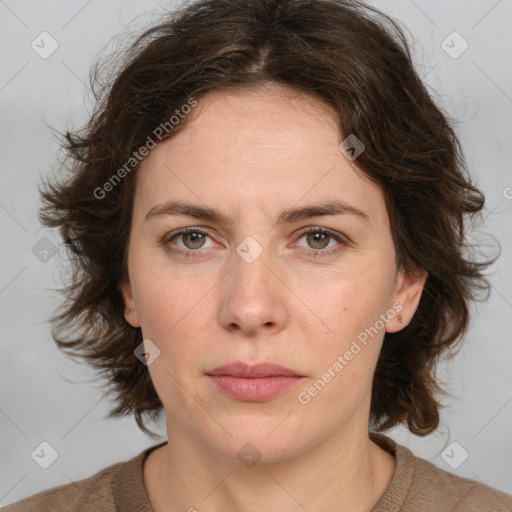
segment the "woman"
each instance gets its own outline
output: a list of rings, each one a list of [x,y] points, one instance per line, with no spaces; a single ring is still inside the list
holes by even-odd
[[[56,342],[71,354],[81,355],[102,371],[117,392],[116,414],[134,413],[140,427],[164,408],[169,440],[80,482],[49,490],[15,504],[5,510],[155,510],[260,510],[419,511],[511,510],[511,496],[483,484],[447,473],[378,432],[402,423],[419,436],[435,431],[439,422],[438,386],[432,374],[439,356],[458,342],[468,327],[468,304],[489,285],[481,273],[487,264],[466,259],[464,222],[483,208],[484,196],[471,184],[455,132],[416,76],[403,32],[391,19],[360,2],[337,0],[202,0],[182,9],[138,38],[112,82],[100,91],[97,110],[82,133],[66,134],[74,172],[69,180],[46,185],[42,222],[59,228],[72,256],[74,272],[61,313],[54,318]]]

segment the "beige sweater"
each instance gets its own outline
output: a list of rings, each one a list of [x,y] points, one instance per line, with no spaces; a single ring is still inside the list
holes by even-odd
[[[370,433],[371,439],[396,457],[396,470],[390,485],[377,505],[371,512],[512,512],[512,496],[478,482],[457,476],[438,468],[430,462],[414,456],[410,450],[382,434]],[[115,464],[86,479],[45,491],[3,508],[7,512],[153,512],[144,484],[142,471],[144,459],[154,446],[128,461]]]

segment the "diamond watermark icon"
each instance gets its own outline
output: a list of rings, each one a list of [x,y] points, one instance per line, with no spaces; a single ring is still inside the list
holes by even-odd
[[[57,41],[47,32],[43,31],[31,42],[31,47],[41,58],[46,59],[50,57],[57,49],[59,45]]]
[[[466,461],[469,456],[468,452],[461,446],[458,442],[454,441],[445,448],[441,454],[441,458],[453,469],[456,469],[462,465]]]
[[[38,241],[32,248],[32,252],[41,262],[46,263],[52,259],[55,255],[57,251],[57,248],[49,238],[45,236]]]
[[[237,457],[243,464],[249,468],[253,466],[262,458],[262,453],[253,443],[249,442],[243,446],[237,453]]]
[[[47,469],[56,461],[59,456],[58,452],[47,441],[43,441],[33,450],[31,454],[31,458],[43,469]]]
[[[253,262],[262,254],[263,250],[261,246],[253,237],[249,236],[242,241],[237,247],[236,251],[242,258],[245,262],[249,264]]]
[[[453,59],[457,59],[466,51],[469,46],[468,42],[461,36],[458,32],[454,31],[447,36],[441,43],[441,48]]]
[[[353,161],[359,157],[365,150],[365,145],[355,134],[351,134],[341,142],[338,147],[339,150],[348,160]]]
[[[138,345],[134,351],[134,354],[144,365],[148,366],[154,362],[160,355],[160,351],[156,344],[154,344],[150,339],[146,339]]]

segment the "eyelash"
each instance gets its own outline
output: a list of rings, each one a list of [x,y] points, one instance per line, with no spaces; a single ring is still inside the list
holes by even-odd
[[[333,248],[325,250],[321,249],[310,249],[306,255],[314,258],[323,257],[328,257],[333,255],[344,248],[350,242],[346,238],[326,228],[314,227],[308,227],[299,231],[299,240],[306,235],[310,233],[318,233],[327,235],[337,241],[339,245]],[[170,244],[171,240],[184,234],[193,232],[208,236],[210,236],[209,232],[201,228],[189,227],[167,234],[159,241],[159,245],[172,252],[187,257],[185,258],[203,256],[206,251],[198,250],[186,250],[178,248],[174,245]]]

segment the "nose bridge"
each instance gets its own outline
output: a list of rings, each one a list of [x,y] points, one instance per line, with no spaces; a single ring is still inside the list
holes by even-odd
[[[270,241],[269,237],[259,236],[257,240],[254,236],[248,236],[237,246],[233,258],[234,270],[233,268],[234,279],[238,284],[238,289],[249,291],[256,291],[260,288],[268,291],[270,270],[267,268],[272,266],[272,261],[269,243]]]
[[[272,327],[277,330],[282,329],[286,320],[286,312],[283,301],[282,292],[277,284],[274,274],[276,265],[269,246],[270,238],[262,235],[258,237],[248,236],[239,243],[232,255],[233,268],[224,284],[220,310],[220,320],[223,326],[229,329],[238,328],[248,334],[254,334],[258,329]]]
[[[234,267],[233,271],[231,292],[238,296],[238,301],[247,302],[245,306],[254,310],[263,308],[265,303],[271,299],[272,291],[272,285],[270,277],[271,273],[268,267],[272,267],[272,261],[269,245],[270,238],[261,236],[257,239],[252,236],[248,236],[237,246],[233,258],[233,263]]]

